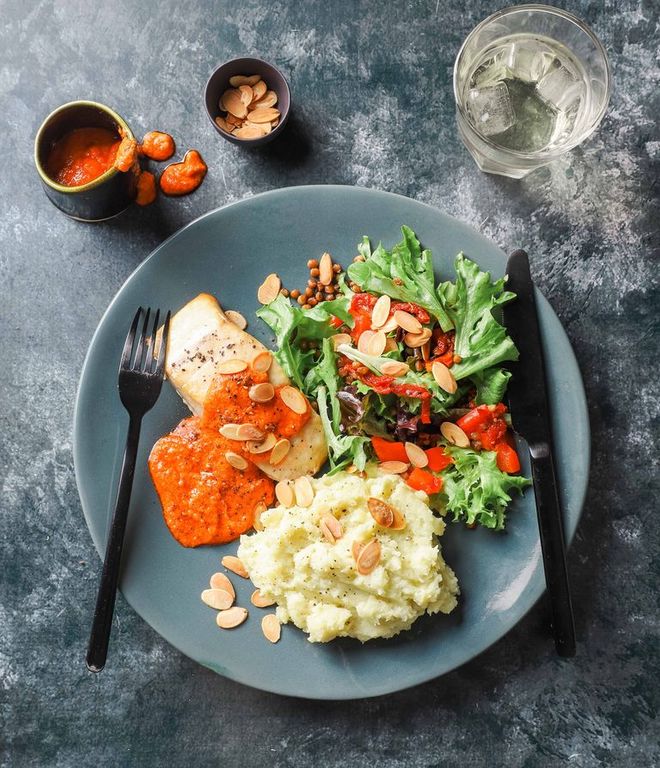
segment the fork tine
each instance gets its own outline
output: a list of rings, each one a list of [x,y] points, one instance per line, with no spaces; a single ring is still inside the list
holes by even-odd
[[[150,308],[147,308],[142,328],[135,355],[133,369],[136,370],[142,370],[146,356],[146,347],[145,343],[147,331],[151,310]]]
[[[159,325],[160,311],[161,310],[157,309],[155,315],[151,334],[148,340],[148,353],[144,371],[152,374],[154,373],[157,359],[156,354],[156,347],[157,333]]]
[[[155,373],[161,377],[163,377],[169,331],[171,314],[168,310],[165,320],[159,348],[156,368]]]
[[[137,328],[141,314],[144,311],[140,305],[135,315],[125,341],[120,363],[120,370],[126,370],[130,367],[131,355],[135,339]]]

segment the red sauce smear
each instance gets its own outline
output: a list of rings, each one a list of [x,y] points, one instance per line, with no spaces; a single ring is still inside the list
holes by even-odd
[[[276,388],[273,399],[265,403],[256,403],[249,398],[249,389],[253,384],[268,381],[268,374],[248,371],[230,375],[222,375],[215,378],[208,391],[205,402],[201,422],[205,428],[216,431],[225,423],[249,423],[259,428],[266,434],[272,432],[278,438],[290,438],[299,432],[309,419],[311,415],[309,404],[305,414],[297,414],[284,404],[280,395],[282,387]],[[261,462],[269,460],[270,452],[252,454],[247,451],[243,443],[234,442],[234,451],[242,454],[247,460]]]
[[[195,149],[187,151],[182,162],[173,163],[166,167],[162,173],[159,181],[162,192],[170,196],[179,196],[189,194],[196,190],[201,184],[207,172],[207,166],[199,152]]]
[[[228,451],[235,451],[235,442],[223,438],[218,432],[203,428],[198,417],[192,417],[182,421],[173,432],[159,439],[154,446],[149,457],[149,469],[162,506],[164,519],[173,537],[185,547],[225,543],[233,540],[252,527],[257,504],[273,505],[275,484],[250,462],[245,470],[239,471],[228,463],[225,456]]]
[[[143,138],[142,142],[138,148],[140,154],[155,161],[164,161],[170,159],[174,154],[176,149],[174,140],[172,136],[164,132],[158,131],[149,131]]]
[[[251,424],[278,437],[291,438],[300,431],[311,415],[309,403],[305,414],[297,414],[284,404],[277,387],[274,398],[266,403],[256,403],[248,396],[251,385],[269,380],[266,373],[246,371],[237,374],[216,376],[211,384],[205,402],[202,416],[185,419],[173,431],[156,442],[149,458],[149,469],[162,506],[164,519],[174,538],[185,547],[224,543],[235,539],[252,527],[258,505],[272,506],[274,498],[274,484],[254,463],[268,461],[270,453],[250,454],[244,443],[224,438],[218,431],[226,423]],[[227,452],[239,454],[249,461],[245,470],[237,469],[226,460]]]
[[[73,187],[87,184],[100,176],[113,167],[119,146],[121,142],[111,130],[104,128],[79,128],[71,131],[55,142],[48,157],[47,168],[49,176],[62,185]]]
[[[139,205],[144,206],[151,204],[156,199],[157,191],[156,183],[154,175],[148,171],[141,171],[137,179],[136,196],[135,202]]]

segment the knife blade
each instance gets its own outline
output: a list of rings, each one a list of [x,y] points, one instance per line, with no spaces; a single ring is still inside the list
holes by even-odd
[[[514,431],[526,441],[529,449],[546,583],[551,609],[553,634],[557,653],[561,656],[574,656],[576,651],[574,622],[566,560],[562,513],[558,495],[543,354],[534,293],[527,253],[518,249],[510,257],[507,264],[508,283],[506,287],[517,295],[516,299],[503,308],[504,323],[520,354],[518,362],[509,365],[512,374],[508,388],[508,401]]]

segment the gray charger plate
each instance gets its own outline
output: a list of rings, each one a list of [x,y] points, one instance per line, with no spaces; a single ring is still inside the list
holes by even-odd
[[[238,604],[250,607],[248,622],[231,632],[217,629],[214,612],[199,600],[211,574],[220,569],[220,557],[236,551],[236,543],[221,547],[183,548],[169,535],[145,464],[152,444],[188,413],[167,383],[157,404],[144,421],[125,544],[120,589],[130,604],[157,632],[186,655],[222,675],[251,686],[281,694],[320,699],[350,699],[387,694],[431,679],[462,665],[499,639],[523,617],[544,591],[544,580],[533,493],[530,489],[510,506],[506,534],[449,524],[442,543],[444,555],[458,575],[462,592],[458,609],[451,616],[424,617],[397,638],[363,644],[347,638],[323,645],[308,643],[303,632],[285,625],[278,645],[267,643],[260,630],[262,611],[250,606],[251,583],[234,576]],[[352,260],[358,240],[365,234],[388,245],[398,242],[402,223],[413,227],[423,244],[433,251],[437,276],[453,278],[453,257],[461,250],[497,277],[505,271],[506,254],[469,227],[424,204],[394,194],[345,186],[308,186],[273,191],[215,210],[186,226],[161,245],[135,271],[113,299],[92,340],[82,372],[75,411],[74,456],[77,481],[86,521],[98,552],[104,551],[126,432],[127,416],[117,396],[117,367],[126,332],[138,304],[178,309],[201,291],[216,295],[223,306],[241,311],[249,321],[248,330],[268,345],[273,341],[266,327],[255,317],[257,288],[267,273],[276,271],[288,287],[305,285],[307,260],[328,251],[345,266]],[[567,336],[548,302],[536,292],[548,372],[560,491],[568,540],[573,538],[585,495],[589,463],[589,429],[586,402],[580,373]],[[550,638],[545,650],[554,653]]]

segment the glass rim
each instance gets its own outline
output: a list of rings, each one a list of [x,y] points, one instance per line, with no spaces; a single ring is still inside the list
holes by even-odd
[[[612,86],[612,75],[608,56],[605,48],[600,40],[586,23],[572,13],[553,6],[541,4],[521,4],[503,8],[487,17],[474,27],[462,43],[455,60],[453,70],[453,86],[455,102],[458,111],[478,137],[491,148],[514,157],[527,160],[533,160],[559,157],[577,146],[589,137],[601,122],[609,105]],[[606,81],[603,102],[597,113],[580,137],[564,145],[559,149],[543,155],[515,150],[500,146],[492,141],[475,126],[461,102],[458,90],[458,67],[469,41],[486,26],[499,19],[522,11],[535,11],[561,17],[572,23],[587,35],[601,55],[605,66]]]

